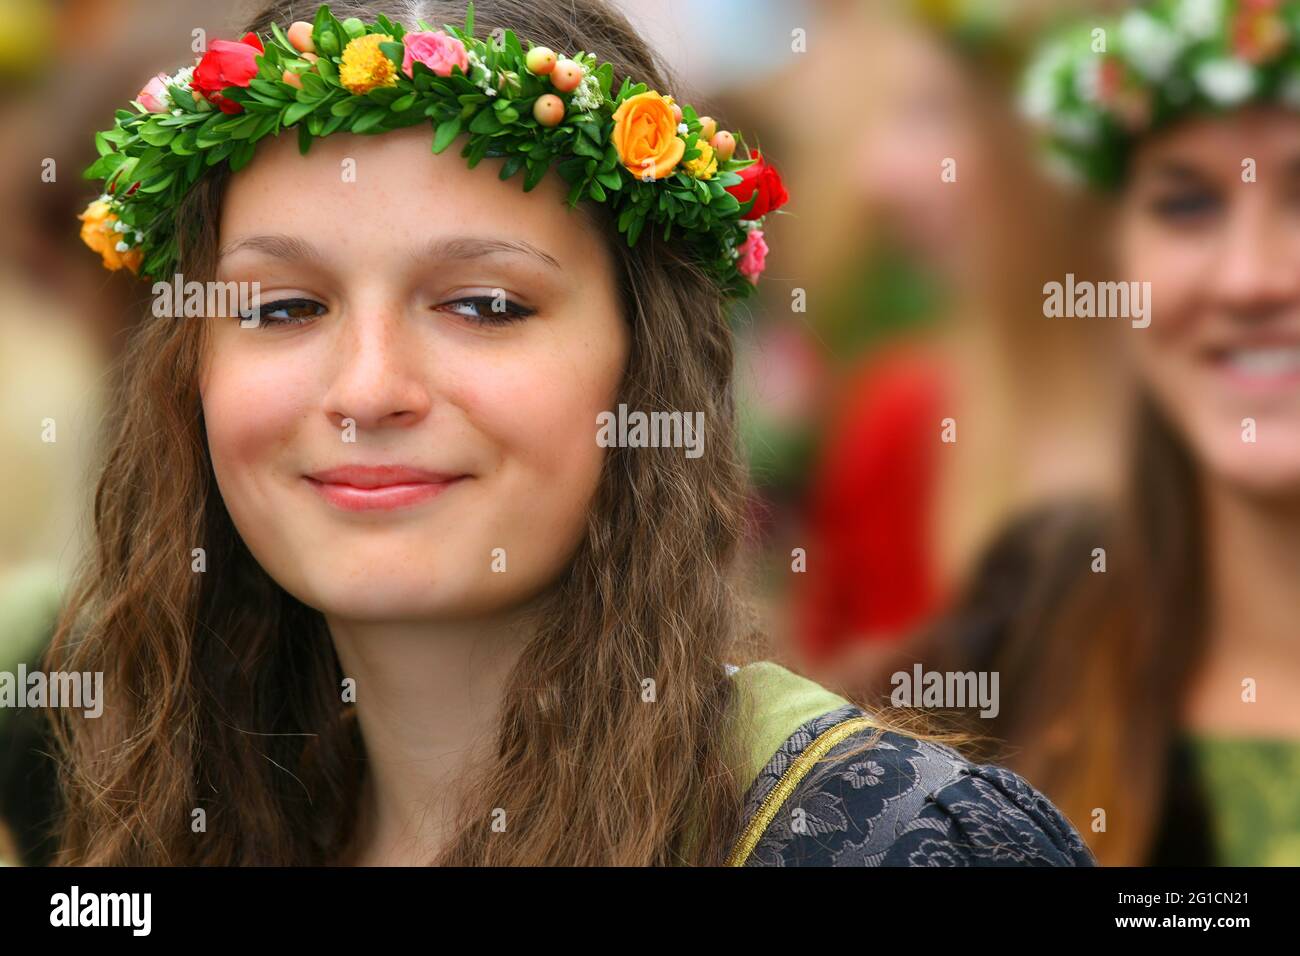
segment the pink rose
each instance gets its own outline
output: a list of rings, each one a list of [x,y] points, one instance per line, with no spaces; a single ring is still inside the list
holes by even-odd
[[[136,99],[148,112],[155,113],[167,112],[169,108],[169,101],[167,97],[167,83],[170,78],[167,74],[159,73],[149,81],[139,93]]]
[[[760,275],[764,271],[766,255],[769,251],[761,230],[755,229],[750,231],[745,241],[738,247],[739,257],[737,268],[750,282],[756,284]]]
[[[406,33],[404,37],[405,52],[402,70],[409,77],[413,77],[413,64],[418,61],[440,76],[450,76],[453,66],[459,66],[462,72],[468,74],[469,68],[466,48],[460,40],[450,36],[443,31]]]

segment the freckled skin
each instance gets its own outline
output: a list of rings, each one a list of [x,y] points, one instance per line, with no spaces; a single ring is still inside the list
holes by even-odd
[[[564,184],[554,175],[526,195],[517,178],[501,183],[492,159],[471,170],[454,147],[435,157],[427,128],[370,137],[338,135],[316,142],[303,158],[291,136],[262,144],[252,164],[231,179],[219,224],[223,249],[252,236],[278,233],[312,243],[321,261],[285,260],[248,248],[222,258],[219,281],[260,281],[263,309],[280,299],[309,299],[324,307],[302,326],[242,328],[236,318],[214,318],[200,385],[209,446],[221,495],[241,535],[258,561],[292,595],[329,615],[348,620],[449,620],[510,610],[552,585],[580,540],[605,453],[595,442],[597,413],[614,406],[629,348],[610,249],[581,215],[563,204]],[[399,511],[347,513],[325,503],[303,474],[348,464],[395,464],[467,476],[431,500]],[[470,259],[416,257],[431,241],[456,235],[526,242],[558,261],[558,269],[530,256],[502,253]],[[467,296],[492,296],[497,290],[536,313],[511,325],[481,326],[472,316],[493,312],[455,303]],[[492,573],[493,549],[505,549],[507,573]],[[340,171],[346,158],[355,160],[356,182],[344,182]],[[355,423],[355,444],[343,441],[347,419]]]

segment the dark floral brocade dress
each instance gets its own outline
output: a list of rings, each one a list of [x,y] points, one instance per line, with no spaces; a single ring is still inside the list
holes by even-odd
[[[727,860],[733,866],[1096,866],[1095,860],[1075,829],[1052,803],[1017,774],[1000,767],[973,763],[947,745],[877,728],[863,710],[768,661],[732,671],[751,714],[752,769],[745,801],[746,827]]]

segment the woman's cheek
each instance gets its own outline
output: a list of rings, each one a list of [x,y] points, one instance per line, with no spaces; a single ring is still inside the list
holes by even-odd
[[[305,399],[310,390],[304,375],[295,373],[294,363],[281,354],[275,361],[245,354],[214,361],[204,391],[203,404],[210,454],[226,505],[235,519],[275,513],[275,503],[268,498],[293,467],[303,467],[312,463],[282,461],[283,450],[293,447],[292,438],[309,412]]]

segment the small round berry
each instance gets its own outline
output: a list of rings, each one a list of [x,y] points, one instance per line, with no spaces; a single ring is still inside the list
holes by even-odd
[[[305,21],[296,21],[289,28],[287,32],[287,38],[292,46],[301,53],[315,53],[316,49],[312,38],[313,24]]]
[[[546,47],[538,46],[530,49],[526,55],[526,68],[535,75],[549,75],[554,69],[557,63],[557,56],[554,51]]]
[[[717,132],[709,142],[712,147],[719,162],[725,162],[731,159],[734,154],[737,145],[733,134],[728,131],[723,130]]]
[[[706,116],[699,116],[699,122],[701,127],[699,136],[707,141],[712,139],[717,131],[717,123],[712,117]]]
[[[584,73],[582,66],[575,61],[567,59],[561,59],[556,64],[550,75],[552,84],[559,92],[571,92],[577,88],[583,79]]]
[[[683,122],[683,113],[680,106],[674,102],[671,105],[671,109],[673,114],[675,123],[680,124]]]
[[[533,115],[537,122],[544,127],[554,127],[562,121],[565,115],[565,104],[559,97],[553,94],[543,94],[536,99],[533,108]]]
[[[303,86],[301,79],[296,73],[287,70],[282,73],[282,81],[287,84],[301,90]]]

